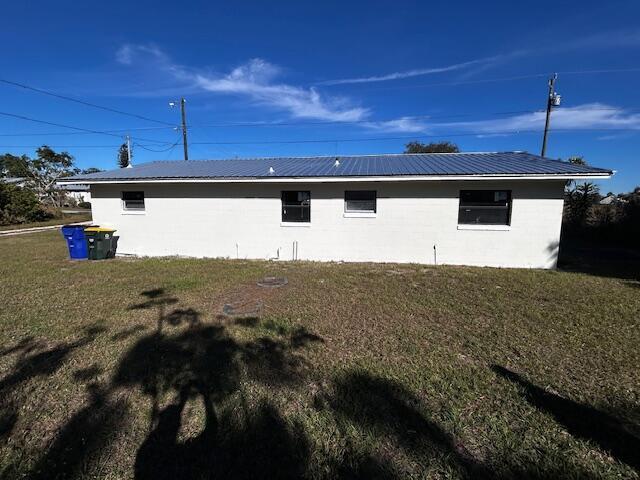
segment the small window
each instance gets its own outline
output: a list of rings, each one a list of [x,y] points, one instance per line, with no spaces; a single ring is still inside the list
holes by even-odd
[[[122,202],[124,210],[135,210],[139,211],[145,209],[144,192],[140,191],[129,191],[127,192],[122,192]]]
[[[310,202],[311,198],[310,191],[282,191],[282,222],[310,222]]]
[[[461,190],[460,194],[459,213],[458,224],[510,225],[511,195],[511,191],[507,190]]]
[[[376,213],[376,191],[366,191],[345,191],[345,201],[344,203],[345,213]]]

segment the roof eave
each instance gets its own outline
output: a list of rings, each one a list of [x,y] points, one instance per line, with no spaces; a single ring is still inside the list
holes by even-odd
[[[359,176],[327,176],[305,177],[191,177],[145,178],[114,178],[63,180],[58,181],[57,185],[81,184],[128,184],[151,183],[306,183],[321,183],[403,181],[441,181],[464,180],[565,180],[588,179],[609,179],[615,172],[604,172],[547,174],[486,174],[464,175],[403,175]]]

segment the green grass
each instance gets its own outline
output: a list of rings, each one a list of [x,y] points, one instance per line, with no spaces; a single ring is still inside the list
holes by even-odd
[[[56,218],[44,221],[10,225],[4,225],[0,226],[0,231],[23,229],[48,226],[63,225],[69,223],[75,223],[89,221],[93,219],[90,211],[86,212],[73,214],[67,213],[62,213],[60,218]]]
[[[638,478],[640,442],[640,289],[637,281],[566,272],[372,264],[336,264],[180,259],[118,259],[100,262],[67,261],[64,241],[56,231],[0,239],[0,478],[608,478]],[[288,277],[288,286],[271,289],[257,288],[255,281],[267,275]],[[223,316],[224,305],[232,306],[238,317]]]

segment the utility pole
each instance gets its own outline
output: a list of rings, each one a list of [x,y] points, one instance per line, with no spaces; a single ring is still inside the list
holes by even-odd
[[[548,83],[549,87],[547,102],[546,116],[543,139],[542,147],[541,152],[541,156],[544,157],[546,152],[547,139],[550,122],[551,111],[554,106],[559,106],[561,101],[561,96],[555,92],[555,83],[557,79],[557,73],[554,73],[550,78]]]
[[[130,136],[128,135],[126,136],[127,154],[127,159],[128,161],[127,168],[132,168],[132,164],[131,162],[132,156],[131,151]]]
[[[187,136],[186,115],[186,111],[185,107],[186,101],[184,97],[180,98],[181,118],[181,127],[183,139],[184,161],[188,160],[188,149]],[[175,107],[177,102],[172,101],[168,103],[170,107]]]

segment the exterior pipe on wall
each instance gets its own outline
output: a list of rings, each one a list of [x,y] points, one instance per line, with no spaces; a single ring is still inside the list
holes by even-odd
[[[434,243],[433,249],[434,265],[437,265],[437,247]]]

